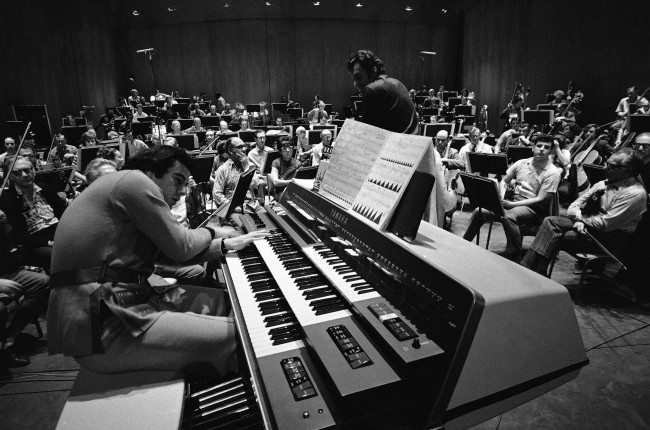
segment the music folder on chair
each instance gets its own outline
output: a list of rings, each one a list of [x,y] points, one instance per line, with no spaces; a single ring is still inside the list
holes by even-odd
[[[234,212],[238,207],[242,207],[245,201],[247,193],[256,170],[251,169],[246,172],[241,173],[231,199],[227,202],[221,205],[216,211],[217,216],[225,220],[227,220]]]

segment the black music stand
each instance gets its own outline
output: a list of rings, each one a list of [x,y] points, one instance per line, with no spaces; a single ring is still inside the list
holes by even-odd
[[[435,177],[429,173],[419,171],[415,171],[408,184],[387,226],[387,230],[409,242],[415,239],[430,196],[435,182]]]
[[[321,140],[320,135],[321,131],[319,130],[309,130],[307,131],[308,139],[308,143],[311,145],[317,145]]]
[[[318,169],[319,166],[310,166],[306,167],[300,167],[296,172],[294,176],[294,179],[315,179]]]
[[[166,100],[155,100],[154,102],[154,106],[157,108],[163,108],[166,102]]]
[[[36,171],[34,181],[37,185],[41,186],[44,185],[56,192],[64,192],[69,182],[72,172],[73,167],[65,167],[61,168],[48,170]]]
[[[555,95],[553,94],[546,94],[546,103],[550,103],[554,101],[555,99]]]
[[[232,117],[232,115],[221,115],[221,120],[226,122],[226,123],[230,124]]]
[[[650,132],[650,115],[646,114],[634,114],[630,116],[630,132],[639,133]]]
[[[195,147],[195,138],[194,134],[168,134],[167,137],[174,137],[178,144],[179,148],[182,148],[188,151],[191,151],[198,148],[198,146]]]
[[[158,117],[154,115],[150,115],[150,116],[142,118],[138,118],[138,122],[147,123],[147,122],[150,123],[154,124],[158,121],[157,120]]]
[[[250,170],[241,174],[239,178],[232,197],[229,202],[227,202],[217,209],[217,215],[224,220],[227,220],[234,212],[238,207],[242,207],[245,201],[247,193],[251,183],[253,176],[255,173],[255,169],[250,169]]]
[[[287,111],[288,114],[291,119],[295,119],[302,118],[303,116],[303,109],[301,108],[288,108]]]
[[[448,109],[449,111],[453,111],[455,107],[461,103],[461,98],[457,97],[449,97],[448,102]]]
[[[511,164],[517,161],[528,158],[532,157],[533,155],[532,147],[524,146],[517,146],[513,145],[508,147],[507,154],[508,162]]]
[[[449,136],[453,136],[454,127],[454,123],[435,123],[431,124],[424,124],[424,135],[426,136],[435,137],[438,132],[442,130],[446,130]]]
[[[548,110],[529,110],[523,112],[523,122],[529,123],[531,125],[541,125],[539,126],[548,125],[552,125],[554,118],[554,111]]]
[[[281,154],[279,150],[273,150],[269,151],[264,152],[261,164],[260,171],[262,175],[267,175],[271,173],[273,160],[280,158]]]
[[[127,107],[121,106],[123,107],[114,107],[114,110],[119,113],[120,116],[125,117],[130,113],[132,112],[131,107]]]
[[[179,115],[184,118],[187,118],[189,115],[189,104],[183,104],[179,103],[177,104],[173,104],[172,107],[172,111],[178,115]]]
[[[457,149],[455,150],[459,151],[463,148],[462,147],[466,145],[468,141],[464,138],[460,137],[462,138],[453,138],[451,144],[450,143],[450,148]]]
[[[469,172],[481,174],[483,175],[494,174],[500,177],[505,176],[508,166],[507,158],[505,154],[491,154],[470,152],[467,154],[469,163],[468,170]]]
[[[61,128],[61,132],[65,137],[68,143],[75,146],[79,144],[81,140],[82,135],[87,131],[88,127],[84,125],[82,126],[65,126]]]
[[[197,136],[199,144],[199,146],[203,146],[206,142],[206,132],[204,131],[199,131],[197,132],[190,132],[190,134],[194,134]]]
[[[201,116],[201,122],[203,127],[208,128],[219,128],[219,124],[221,120],[219,116]]]
[[[214,155],[205,155],[206,154],[193,158],[194,170],[194,179],[196,183],[207,183],[209,182],[213,164],[214,162]]]
[[[328,115],[332,115],[333,107],[332,109],[332,104],[325,104],[324,111],[325,109],[325,113],[326,111]]]
[[[149,105],[147,106],[143,106],[142,108],[143,112],[150,116],[155,116],[157,112],[157,107],[154,105]]]
[[[217,141],[225,141],[233,137],[237,137],[239,135],[236,133],[224,133],[222,134],[218,134],[217,137]]]
[[[443,102],[447,102],[449,98],[458,96],[458,92],[456,91],[444,91],[442,96],[443,98]]]
[[[469,105],[457,105],[456,104],[454,114],[455,112],[455,116],[473,117],[472,112],[472,110],[473,106]]]
[[[505,212],[500,194],[499,185],[496,180],[461,171],[460,174],[465,189],[465,193],[471,203],[474,207],[478,208],[479,224],[482,224],[482,210],[486,209],[498,216],[503,217]],[[486,246],[486,250],[490,239],[493,221],[490,221]],[[480,235],[480,228],[478,228],[476,238],[476,244],[479,245]]]
[[[250,115],[250,113],[259,112],[257,113],[261,112],[261,108],[259,104],[247,104],[246,106],[246,110]]]
[[[255,142],[256,135],[257,131],[253,130],[243,131],[240,130],[238,133],[239,138],[246,143]]]
[[[546,103],[548,104],[537,104],[537,110],[549,110],[555,112],[557,107],[558,106],[554,104],[550,104]]]
[[[145,136],[148,134],[152,134],[152,123],[150,122],[132,122],[131,127],[132,132],[134,136]]]
[[[288,106],[288,104],[286,103],[272,103],[271,106],[272,112],[279,112],[282,114],[287,114]]]
[[[440,108],[422,108],[422,116],[429,116],[439,115],[440,111]]]
[[[114,142],[101,145],[88,146],[77,148],[77,170],[83,174],[88,164],[97,157],[97,154],[100,148],[103,146],[116,149],[123,153],[123,148],[121,148],[119,142]]]
[[[241,128],[241,127],[240,123],[230,123],[229,125],[229,129],[234,132],[238,132]]]

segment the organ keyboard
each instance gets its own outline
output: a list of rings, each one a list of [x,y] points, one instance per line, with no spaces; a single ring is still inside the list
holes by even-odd
[[[469,427],[527,401],[574,378],[587,361],[568,293],[564,287],[424,222],[414,243],[407,243],[389,233],[379,231],[343,209],[292,182],[280,202],[255,215],[241,216],[244,230],[267,228],[272,234],[247,249],[225,255],[224,273],[232,301],[243,351],[265,428],[274,429]]]

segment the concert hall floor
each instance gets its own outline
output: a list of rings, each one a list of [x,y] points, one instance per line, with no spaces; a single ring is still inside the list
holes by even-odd
[[[536,399],[477,426],[474,429],[618,429],[641,429],[650,427],[650,312],[639,310],[627,300],[605,289],[588,288],[583,293],[581,302],[574,305],[590,364],[582,370],[578,378]],[[0,386],[0,426],[4,429],[54,429],[79,367],[74,360],[60,356],[47,356],[45,339],[39,339],[35,344],[36,352],[30,356],[31,363],[28,367],[14,369],[1,375]],[[574,259],[562,253],[553,271],[553,278],[574,292],[580,277],[574,273]],[[490,251],[502,251],[505,247],[505,238],[500,224],[494,223]],[[470,211],[455,214],[452,228],[453,234],[462,235],[469,219]],[[483,245],[488,228],[484,225],[481,235]],[[34,325],[29,325],[27,332],[35,335]],[[524,242],[525,248],[533,238],[527,237]],[[45,329],[45,320],[41,317],[41,326]]]

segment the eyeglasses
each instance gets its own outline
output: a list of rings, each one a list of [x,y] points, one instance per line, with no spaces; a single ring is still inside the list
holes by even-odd
[[[611,170],[618,168],[624,168],[628,166],[624,164],[613,163],[607,162],[606,165],[607,168]]]
[[[32,169],[30,168],[24,168],[22,169],[12,170],[11,173],[16,176],[22,176],[23,173],[30,174]]]

